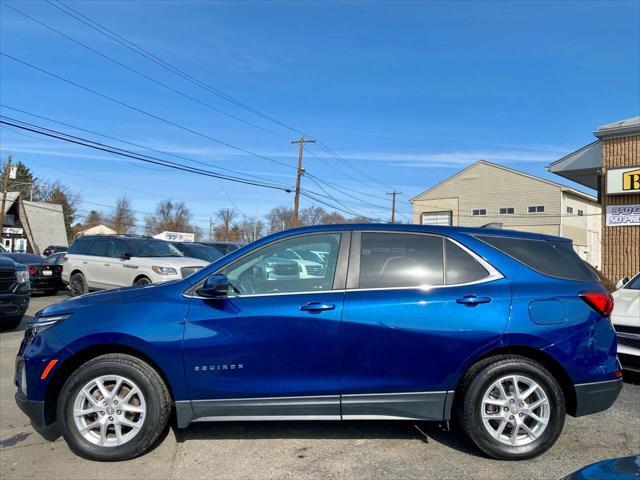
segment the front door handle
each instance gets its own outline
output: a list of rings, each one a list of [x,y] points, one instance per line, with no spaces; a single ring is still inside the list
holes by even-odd
[[[301,311],[316,312],[327,310],[331,310],[335,309],[335,304],[326,304],[319,302],[309,302],[299,307]]]
[[[492,299],[489,297],[481,297],[474,295],[465,295],[465,296],[456,300],[456,303],[464,305],[469,307],[473,307],[485,303],[490,303]]]

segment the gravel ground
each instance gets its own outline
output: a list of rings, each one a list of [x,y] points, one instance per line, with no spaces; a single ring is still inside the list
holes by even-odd
[[[342,479],[401,478],[463,478],[512,479],[517,468],[517,478],[536,479],[553,479],[583,466],[603,459],[640,453],[640,377],[626,376],[624,388],[616,404],[606,412],[576,419],[568,416],[563,434],[551,450],[539,458],[516,463],[495,461],[485,457],[458,433],[447,431],[441,424],[388,421],[349,422],[238,422],[211,424],[195,424],[182,431],[170,430],[156,448],[140,458],[116,464],[106,464],[83,460],[70,452],[63,440],[48,443],[36,434],[14,402],[13,372],[14,360],[25,324],[34,313],[45,306],[65,298],[62,294],[55,297],[35,297],[21,326],[17,330],[0,332],[0,479],[50,478],[71,479],[115,478],[168,479],[226,478],[269,479],[338,478]]]

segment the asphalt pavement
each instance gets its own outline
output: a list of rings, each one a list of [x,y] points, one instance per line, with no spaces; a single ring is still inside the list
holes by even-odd
[[[157,447],[140,458],[115,464],[86,461],[72,454],[63,440],[48,443],[33,431],[26,416],[15,406],[13,380],[14,360],[26,323],[37,310],[66,297],[61,293],[56,297],[35,297],[21,326],[12,331],[0,331],[0,479],[139,479],[304,479],[308,478],[371,479],[450,479],[455,478],[510,479],[554,479],[583,466],[604,459],[640,453],[640,377],[625,376],[624,388],[615,405],[606,412],[579,418],[567,417],[564,432],[551,450],[536,459],[518,462],[502,462],[487,458],[457,432],[449,432],[443,424],[423,422],[377,421],[347,422],[239,422],[195,424],[184,430],[169,429]]]

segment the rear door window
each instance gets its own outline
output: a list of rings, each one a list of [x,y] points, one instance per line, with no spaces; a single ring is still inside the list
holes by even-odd
[[[531,268],[541,273],[549,276],[581,281],[598,281],[597,277],[588,266],[575,252],[570,241],[554,241],[479,235],[476,237]]]
[[[361,239],[359,288],[378,288],[411,287],[426,285],[440,285],[444,284],[443,242],[442,237],[427,235],[396,233],[376,233],[362,232]]]
[[[107,256],[108,250],[110,243],[109,239],[96,239],[91,246],[86,254],[93,256]]]
[[[115,239],[110,240],[110,244],[108,252],[108,256],[112,258],[120,258],[124,256],[127,252],[127,244],[123,240]]]

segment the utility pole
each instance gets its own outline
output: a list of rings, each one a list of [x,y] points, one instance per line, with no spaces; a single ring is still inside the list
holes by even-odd
[[[303,134],[298,141],[292,141],[291,144],[299,144],[299,154],[298,158],[297,171],[295,193],[294,203],[293,226],[294,228],[298,226],[299,208],[300,185],[301,181],[301,177],[304,172],[302,165],[302,161],[304,145],[306,143],[315,143],[315,140],[305,140]]]
[[[10,153],[8,156],[8,160],[3,173],[2,184],[2,200],[0,210],[0,231],[4,225],[5,213],[6,199],[10,174],[12,166],[12,156]]]
[[[209,240],[212,241],[213,239],[213,224],[212,217],[210,217],[209,222]]]
[[[394,224],[395,222],[395,215],[396,195],[402,194],[401,193],[403,192],[392,191],[394,192],[389,192],[385,193],[392,196],[392,206],[391,219],[391,223]]]

